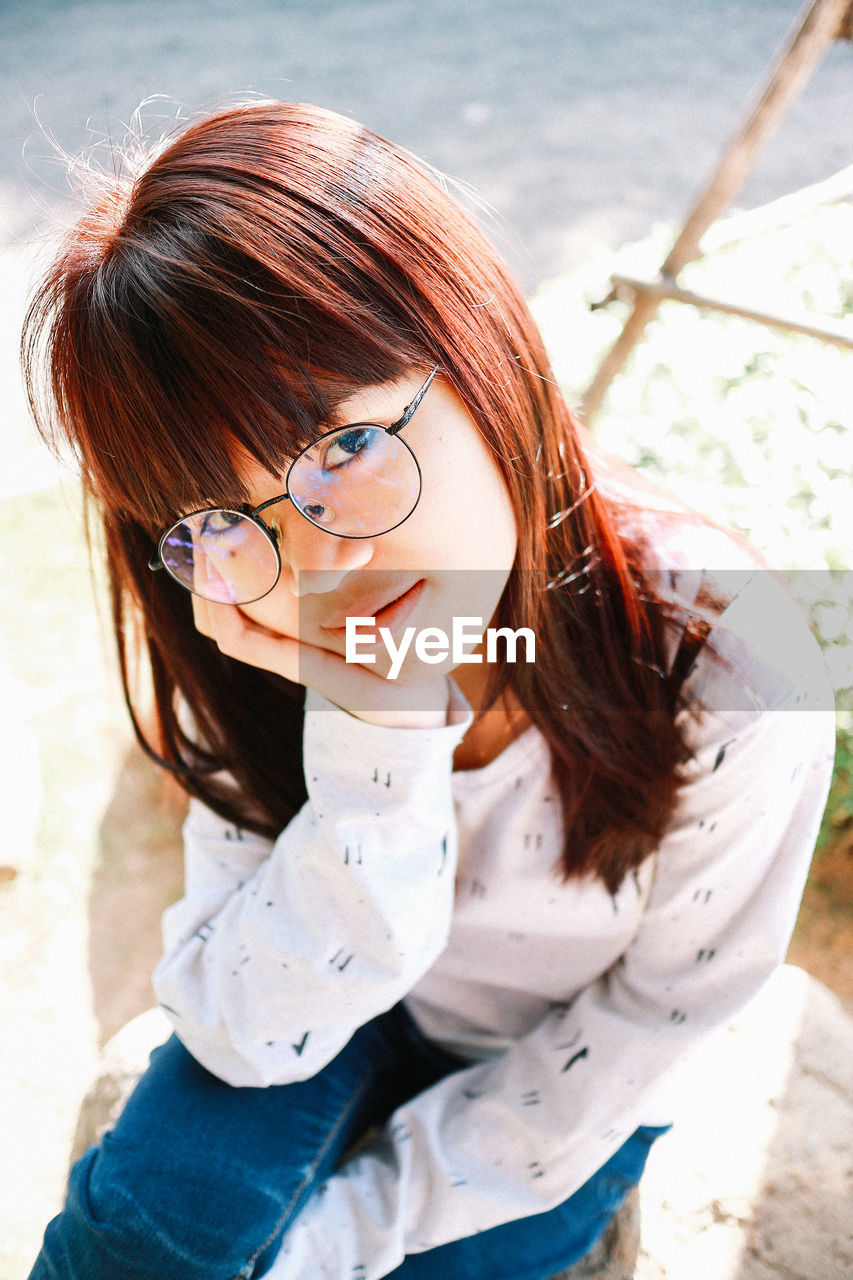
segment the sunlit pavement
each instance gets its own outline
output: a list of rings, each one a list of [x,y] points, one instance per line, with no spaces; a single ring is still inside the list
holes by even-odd
[[[438,0],[418,5],[409,0],[251,0],[239,5],[221,0],[12,1],[3,5],[0,53],[0,298],[0,366],[5,444],[0,494],[51,481],[51,471],[25,428],[14,355],[30,255],[69,213],[67,180],[48,139],[73,152],[103,136],[119,137],[141,100],[162,94],[194,108],[246,91],[320,103],[362,120],[476,190],[493,214],[482,214],[528,292],[608,249],[643,236],[657,220],[678,220],[742,114],[744,101],[798,12],[798,0],[766,0],[748,5],[727,0],[664,1],[638,6],[631,0],[601,0],[595,5],[545,0]],[[849,49],[838,45],[829,55],[744,191],[743,203],[755,204],[827,175],[850,161],[842,122],[849,106]],[[147,117],[174,110],[154,102]]]

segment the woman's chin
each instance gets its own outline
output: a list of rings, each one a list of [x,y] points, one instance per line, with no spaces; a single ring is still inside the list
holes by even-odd
[[[390,683],[411,688],[418,685],[429,685],[455,670],[453,661],[449,658],[439,663],[425,663],[415,655],[408,655],[400,664],[392,664],[387,658],[373,666],[364,668]]]

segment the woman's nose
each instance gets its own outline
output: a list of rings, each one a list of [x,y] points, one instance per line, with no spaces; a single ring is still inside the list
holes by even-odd
[[[335,590],[345,575],[368,565],[374,553],[374,540],[370,538],[346,538],[333,535],[313,525],[296,511],[290,511],[287,519],[281,521],[279,549],[282,566],[282,576],[293,595],[299,597],[314,593],[322,593]]]

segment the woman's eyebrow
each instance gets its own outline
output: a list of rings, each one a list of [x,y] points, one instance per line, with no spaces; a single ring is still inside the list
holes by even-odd
[[[369,407],[343,412],[341,407],[364,394],[370,389],[357,389],[338,402],[338,407],[332,409],[327,420],[329,424],[324,430],[334,430],[344,426],[365,423],[375,423],[379,425],[389,425],[403,414],[412,398],[411,394],[407,395],[406,390],[400,390],[393,403],[389,403],[377,411],[372,411]]]
[[[325,426],[320,422],[321,431],[332,429],[361,421],[366,421],[370,419],[370,415],[366,412],[351,409],[345,411],[345,407],[359,396],[359,390],[355,389],[337,398],[325,420]]]

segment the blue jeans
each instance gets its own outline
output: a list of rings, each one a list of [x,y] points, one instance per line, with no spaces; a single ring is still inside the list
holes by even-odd
[[[317,1186],[332,1173],[353,1143],[405,1101],[465,1064],[426,1041],[401,1005],[362,1027],[335,1060],[309,1081],[266,1088],[233,1088],[204,1070],[174,1037],[153,1052],[150,1066],[130,1098],[114,1130],[81,1157],[72,1169],[65,1209],[50,1224],[29,1280],[255,1280],[265,1274],[280,1247],[281,1237]],[[663,1129],[639,1129],[599,1172],[560,1207],[407,1258],[392,1274],[394,1280],[482,1280],[543,1280],[588,1252],[642,1172],[650,1145]]]

